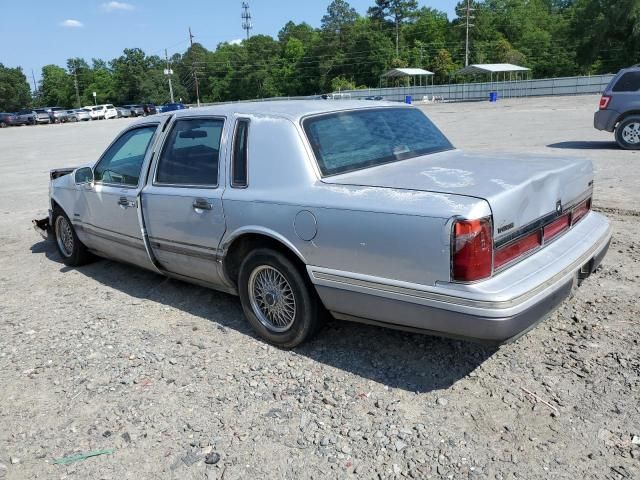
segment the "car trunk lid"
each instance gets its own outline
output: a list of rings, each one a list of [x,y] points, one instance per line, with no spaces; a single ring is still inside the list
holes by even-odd
[[[568,206],[585,197],[592,188],[593,173],[591,161],[575,158],[563,158],[547,156],[492,154],[467,154],[459,150],[452,150],[324,178],[323,182],[333,184],[343,184],[446,193],[484,199],[489,203],[493,216],[494,239],[509,235],[553,212],[560,213]]]

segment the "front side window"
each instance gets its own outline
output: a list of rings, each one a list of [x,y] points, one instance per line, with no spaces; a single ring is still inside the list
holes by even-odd
[[[224,119],[202,118],[197,119],[180,119],[176,121],[167,139],[158,163],[156,181],[162,184],[215,187],[218,183],[219,153]]]
[[[304,120],[303,126],[315,154],[316,159],[323,176],[333,175],[403,160],[431,153],[452,149],[452,145],[447,139],[421,111],[413,108],[384,108],[349,111],[311,117]]]
[[[625,72],[618,80],[611,91],[615,92],[635,92],[640,91],[640,71]]]
[[[153,136],[158,126],[153,125],[130,130],[124,133],[105,153],[100,161],[96,166],[94,170],[94,177],[96,182],[124,185],[127,186],[137,186],[144,158]]]
[[[234,143],[232,165],[232,187],[241,188],[247,186],[247,172],[248,146],[247,142],[248,138],[248,134],[249,120],[241,119],[237,121],[234,139]]]

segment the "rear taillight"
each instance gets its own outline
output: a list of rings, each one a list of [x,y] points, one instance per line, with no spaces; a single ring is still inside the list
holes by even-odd
[[[569,214],[565,214],[544,227],[543,234],[544,240],[547,241],[555,237],[569,228],[571,221]]]
[[[528,253],[537,248],[541,245],[541,238],[539,230],[532,233],[496,250],[494,260],[494,267],[496,270],[516,259]]]
[[[591,209],[591,198],[590,198],[578,205],[572,212],[572,224],[575,224],[581,219],[588,214]]]
[[[474,281],[490,277],[492,273],[493,245],[492,232],[492,223],[490,217],[474,220],[458,220],[453,224],[452,235],[452,278],[457,281]]]
[[[599,104],[599,108],[602,110],[607,108],[611,100],[611,97],[609,96],[603,95],[600,100]]]

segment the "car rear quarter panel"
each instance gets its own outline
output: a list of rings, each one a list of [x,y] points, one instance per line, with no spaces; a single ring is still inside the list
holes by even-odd
[[[430,285],[439,280],[448,280],[450,273],[449,257],[451,222],[454,216],[490,216],[488,204],[482,200],[451,195],[385,188],[325,184],[321,182],[302,133],[293,122],[285,119],[251,117],[249,144],[249,184],[246,189],[227,188],[224,195],[224,209],[228,228],[222,246],[223,253],[243,233],[263,233],[279,240],[295,252],[306,264],[339,271]]]

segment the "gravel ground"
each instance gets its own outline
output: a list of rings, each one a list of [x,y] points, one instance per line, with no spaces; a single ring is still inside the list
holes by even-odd
[[[281,351],[258,340],[247,326],[236,298],[105,260],[77,269],[64,267],[52,243],[42,241],[31,228],[29,220],[46,212],[48,169],[94,159],[127,120],[5,129],[0,136],[0,479],[127,479],[131,478],[220,479],[274,478],[621,479],[640,478],[640,305],[640,154],[613,149],[610,136],[590,128],[595,96],[429,106],[425,107],[454,143],[467,149],[527,151],[590,156],[597,166],[595,207],[608,213],[616,236],[603,267],[586,281],[563,306],[521,340],[496,350],[462,342],[333,321],[313,341],[294,351]],[[110,453],[64,465],[53,464],[54,459],[99,449]]]

